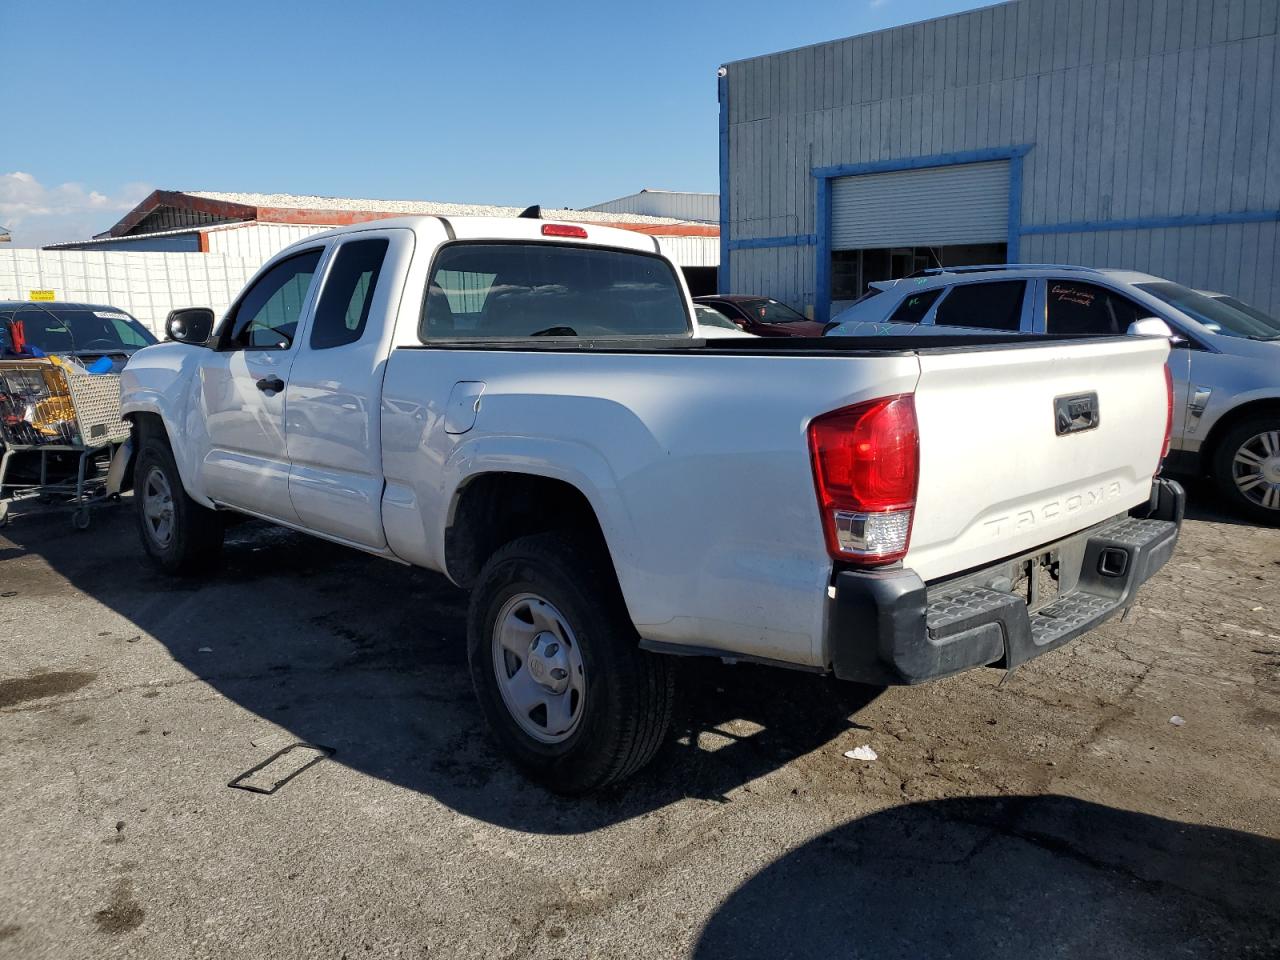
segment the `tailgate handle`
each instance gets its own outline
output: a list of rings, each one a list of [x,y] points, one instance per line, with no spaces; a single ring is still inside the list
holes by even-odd
[[[1057,397],[1054,401],[1056,435],[1061,436],[1097,428],[1100,422],[1100,412],[1096,391],[1084,394]]]

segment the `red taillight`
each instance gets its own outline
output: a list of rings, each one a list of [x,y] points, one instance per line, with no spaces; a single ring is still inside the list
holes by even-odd
[[[834,559],[880,564],[897,561],[907,553],[918,484],[919,467],[918,428],[912,395],[907,394],[860,403],[816,418],[809,424],[808,435],[816,487],[828,549]]]
[[[1173,430],[1174,410],[1174,392],[1171,371],[1167,364],[1163,367],[1166,388],[1167,410],[1166,425],[1160,463],[1157,467],[1157,474],[1162,467],[1164,459],[1168,456],[1170,450]]]
[[[580,226],[551,223],[542,224],[541,233],[545,236],[568,237],[582,239],[587,239],[587,234],[586,229]]]

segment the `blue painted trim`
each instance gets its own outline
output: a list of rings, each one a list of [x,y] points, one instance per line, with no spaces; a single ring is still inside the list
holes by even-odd
[[[826,323],[829,318],[831,295],[831,180],[835,178],[1003,160],[1010,161],[1010,205],[1008,219],[1007,258],[1011,263],[1019,260],[1019,237],[1028,231],[1020,227],[1023,181],[1023,159],[1035,144],[1020,144],[1005,147],[878,161],[869,163],[812,168],[811,174],[816,180],[815,216],[817,253],[814,313],[816,320]],[[722,245],[725,230],[722,226]]]
[[[1033,147],[1032,143],[1013,146],[917,157],[886,160],[860,164],[813,168],[812,175],[817,178],[831,178],[862,175],[872,173],[890,172],[1011,159],[1024,156]]]
[[[823,177],[816,180],[815,221],[817,243],[814,306],[814,319],[822,324],[829,321],[831,296],[831,178]]]
[[[726,72],[718,76],[719,125],[719,192],[720,246],[720,263],[718,269],[717,288],[720,293],[731,293],[731,252],[732,248],[730,230],[730,183],[728,77]]]
[[[1161,217],[1030,225],[1022,227],[1020,232],[1023,236],[1034,235],[1113,231],[1120,230],[1139,230],[1280,221],[1280,210]]]
[[[728,241],[729,250],[771,248],[801,246],[808,246],[816,244],[818,238],[813,234],[802,235],[750,238]]]
[[[1010,178],[1006,260],[1010,263],[1016,263],[1020,261],[1021,212],[1023,193],[1023,159],[1026,151],[1010,157]]]

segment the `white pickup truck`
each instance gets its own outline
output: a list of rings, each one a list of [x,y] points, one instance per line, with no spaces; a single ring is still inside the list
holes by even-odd
[[[144,549],[164,570],[189,575],[211,569],[222,543],[224,510],[253,516],[443,574],[472,592],[467,640],[474,687],[496,737],[525,772],[559,792],[582,792],[631,774],[656,753],[669,723],[675,675],[670,655],[708,655],[816,671],[870,684],[915,683],[984,665],[1010,669],[1077,636],[1133,602],[1136,589],[1171,556],[1182,519],[1183,491],[1158,475],[1171,424],[1165,340],[1142,338],[1061,339],[1007,335],[956,338],[704,339],[693,334],[691,301],[679,273],[644,234],[527,219],[419,218],[374,222],[314,236],[283,251],[262,267],[215,329],[211,310],[174,311],[167,342],[136,352],[122,373],[123,411],[135,429],[114,470],[132,480]]]

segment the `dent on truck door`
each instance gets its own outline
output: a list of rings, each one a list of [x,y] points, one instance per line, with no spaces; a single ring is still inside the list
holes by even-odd
[[[280,261],[255,280],[230,312],[224,343],[201,369],[201,399],[208,438],[201,471],[209,497],[217,501],[278,520],[297,523],[298,518],[289,495],[287,450],[284,425],[290,375],[297,349],[295,339],[324,247],[318,247]]]
[[[380,399],[383,365],[391,344],[393,305],[399,300],[396,280],[407,265],[413,233],[404,230],[359,232],[339,245],[330,260],[316,303],[309,334],[293,369],[287,415],[291,497],[301,521],[308,529],[378,550],[386,546],[381,517],[382,471]]]

